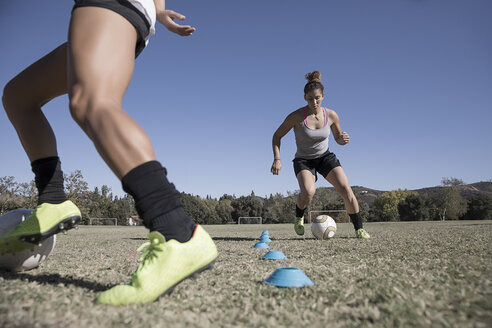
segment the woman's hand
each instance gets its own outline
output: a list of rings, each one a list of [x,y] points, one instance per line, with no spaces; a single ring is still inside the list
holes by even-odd
[[[184,36],[188,36],[192,35],[192,33],[196,31],[196,28],[192,27],[188,25],[180,25],[174,21],[175,19],[181,21],[185,19],[185,16],[171,10],[163,10],[157,14],[157,20],[163,25],[170,31],[179,35]]]
[[[274,159],[274,161],[272,165],[271,170],[272,174],[277,175],[278,175],[282,167],[281,160],[279,159]]]
[[[342,132],[339,137],[338,142],[340,145],[344,145],[348,143],[349,143],[350,139],[350,137],[346,132]]]

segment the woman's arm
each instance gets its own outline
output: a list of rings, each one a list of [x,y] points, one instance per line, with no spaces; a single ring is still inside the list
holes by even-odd
[[[197,30],[195,28],[188,25],[181,25],[177,24],[174,20],[176,19],[181,21],[185,19],[184,15],[177,13],[171,10],[165,10],[165,0],[153,0],[156,8],[156,19],[170,31],[179,35],[184,36],[188,36]]]
[[[328,110],[329,112],[329,117],[331,124],[330,128],[333,134],[335,140],[338,144],[343,145],[347,144],[350,140],[350,139],[349,135],[345,132],[342,131],[339,118],[336,112],[332,110]]]
[[[290,113],[284,121],[275,132],[272,139],[272,144],[274,159],[271,169],[271,171],[274,175],[278,175],[279,171],[280,171],[282,166],[280,158],[280,152],[281,138],[284,136],[294,127],[298,120],[298,115],[297,111]]]

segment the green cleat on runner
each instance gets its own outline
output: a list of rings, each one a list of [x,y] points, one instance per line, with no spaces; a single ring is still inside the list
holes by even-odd
[[[294,223],[294,229],[297,234],[301,236],[304,235],[304,217],[296,217]]]
[[[362,239],[369,239],[370,237],[370,235],[363,229],[358,229],[356,232],[356,237]]]
[[[77,206],[69,200],[62,203],[56,204],[44,203],[40,205],[21,223],[8,233],[0,238],[0,254],[20,252],[40,243],[44,240],[60,232],[69,230],[76,227],[81,219],[81,213]]]
[[[161,233],[154,231],[148,234],[149,241],[140,246],[138,250],[148,246],[141,256],[141,262],[132,277],[130,285],[118,285],[100,294],[95,303],[100,304],[118,305],[139,304],[153,302],[162,295],[170,293],[178,283],[191,276],[196,276],[201,272],[207,269],[211,269],[218,254],[215,244],[210,236],[201,226],[197,225],[191,239],[187,242],[181,243],[173,239],[166,242]]]

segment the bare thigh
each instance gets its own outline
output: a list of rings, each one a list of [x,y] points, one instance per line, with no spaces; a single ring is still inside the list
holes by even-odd
[[[315,183],[315,177],[310,171],[306,170],[301,170],[297,175],[297,179],[299,184],[300,190],[297,200],[298,204],[297,205],[301,208],[307,207],[310,203],[314,195],[316,190]]]
[[[297,178],[301,192],[308,193],[308,194],[313,192],[314,190],[315,192],[315,176],[308,170],[302,170],[297,174]]]
[[[333,169],[326,175],[325,179],[334,186],[337,191],[341,191],[344,187],[349,186],[349,184],[348,179],[342,167],[338,166]]]
[[[68,89],[71,114],[75,120],[92,140],[97,150],[112,170],[120,179],[130,170],[143,163],[155,159],[153,148],[147,136],[143,130],[121,107],[121,102],[129,84],[133,73],[135,57],[135,47],[138,37],[137,32],[133,25],[120,15],[110,10],[97,7],[82,7],[74,10],[70,25],[68,47]]]
[[[73,12],[69,32],[68,63],[68,89],[70,98],[77,97],[110,99],[120,104],[130,82],[134,67],[134,54],[137,35],[135,28],[125,19],[118,14],[107,9],[96,7],[80,7]]]
[[[16,130],[23,146],[28,156],[31,161],[41,158],[57,155],[55,136],[49,124],[41,110],[41,107],[52,99],[67,93],[67,44],[64,43],[28,67],[11,80],[5,87],[3,97],[4,107],[9,118]]]
[[[28,67],[11,80],[7,86],[14,94],[10,95],[15,97],[15,102],[24,104],[35,105],[41,107],[49,101],[56,97],[60,96],[67,93],[67,81],[66,56],[67,44],[64,43]]]

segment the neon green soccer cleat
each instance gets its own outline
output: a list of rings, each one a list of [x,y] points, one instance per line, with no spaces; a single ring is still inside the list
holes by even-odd
[[[0,238],[0,254],[19,252],[31,248],[46,239],[60,232],[75,228],[81,219],[81,213],[77,206],[69,200],[62,203],[56,204],[44,203],[40,205],[21,223],[8,233]]]
[[[356,237],[362,239],[369,239],[370,237],[370,235],[363,229],[358,229],[356,232]]]
[[[294,223],[294,229],[298,236],[299,235],[304,235],[304,217],[296,217]]]
[[[100,304],[120,305],[150,303],[154,301],[162,295],[170,293],[177,284],[191,276],[196,276],[201,272],[207,269],[211,269],[218,254],[215,244],[210,235],[198,224],[191,239],[187,242],[181,243],[173,239],[166,242],[161,233],[154,231],[148,234],[149,241],[140,246],[139,250],[147,246],[148,247],[141,256],[141,262],[132,277],[130,285],[118,285],[100,294],[95,303]]]

